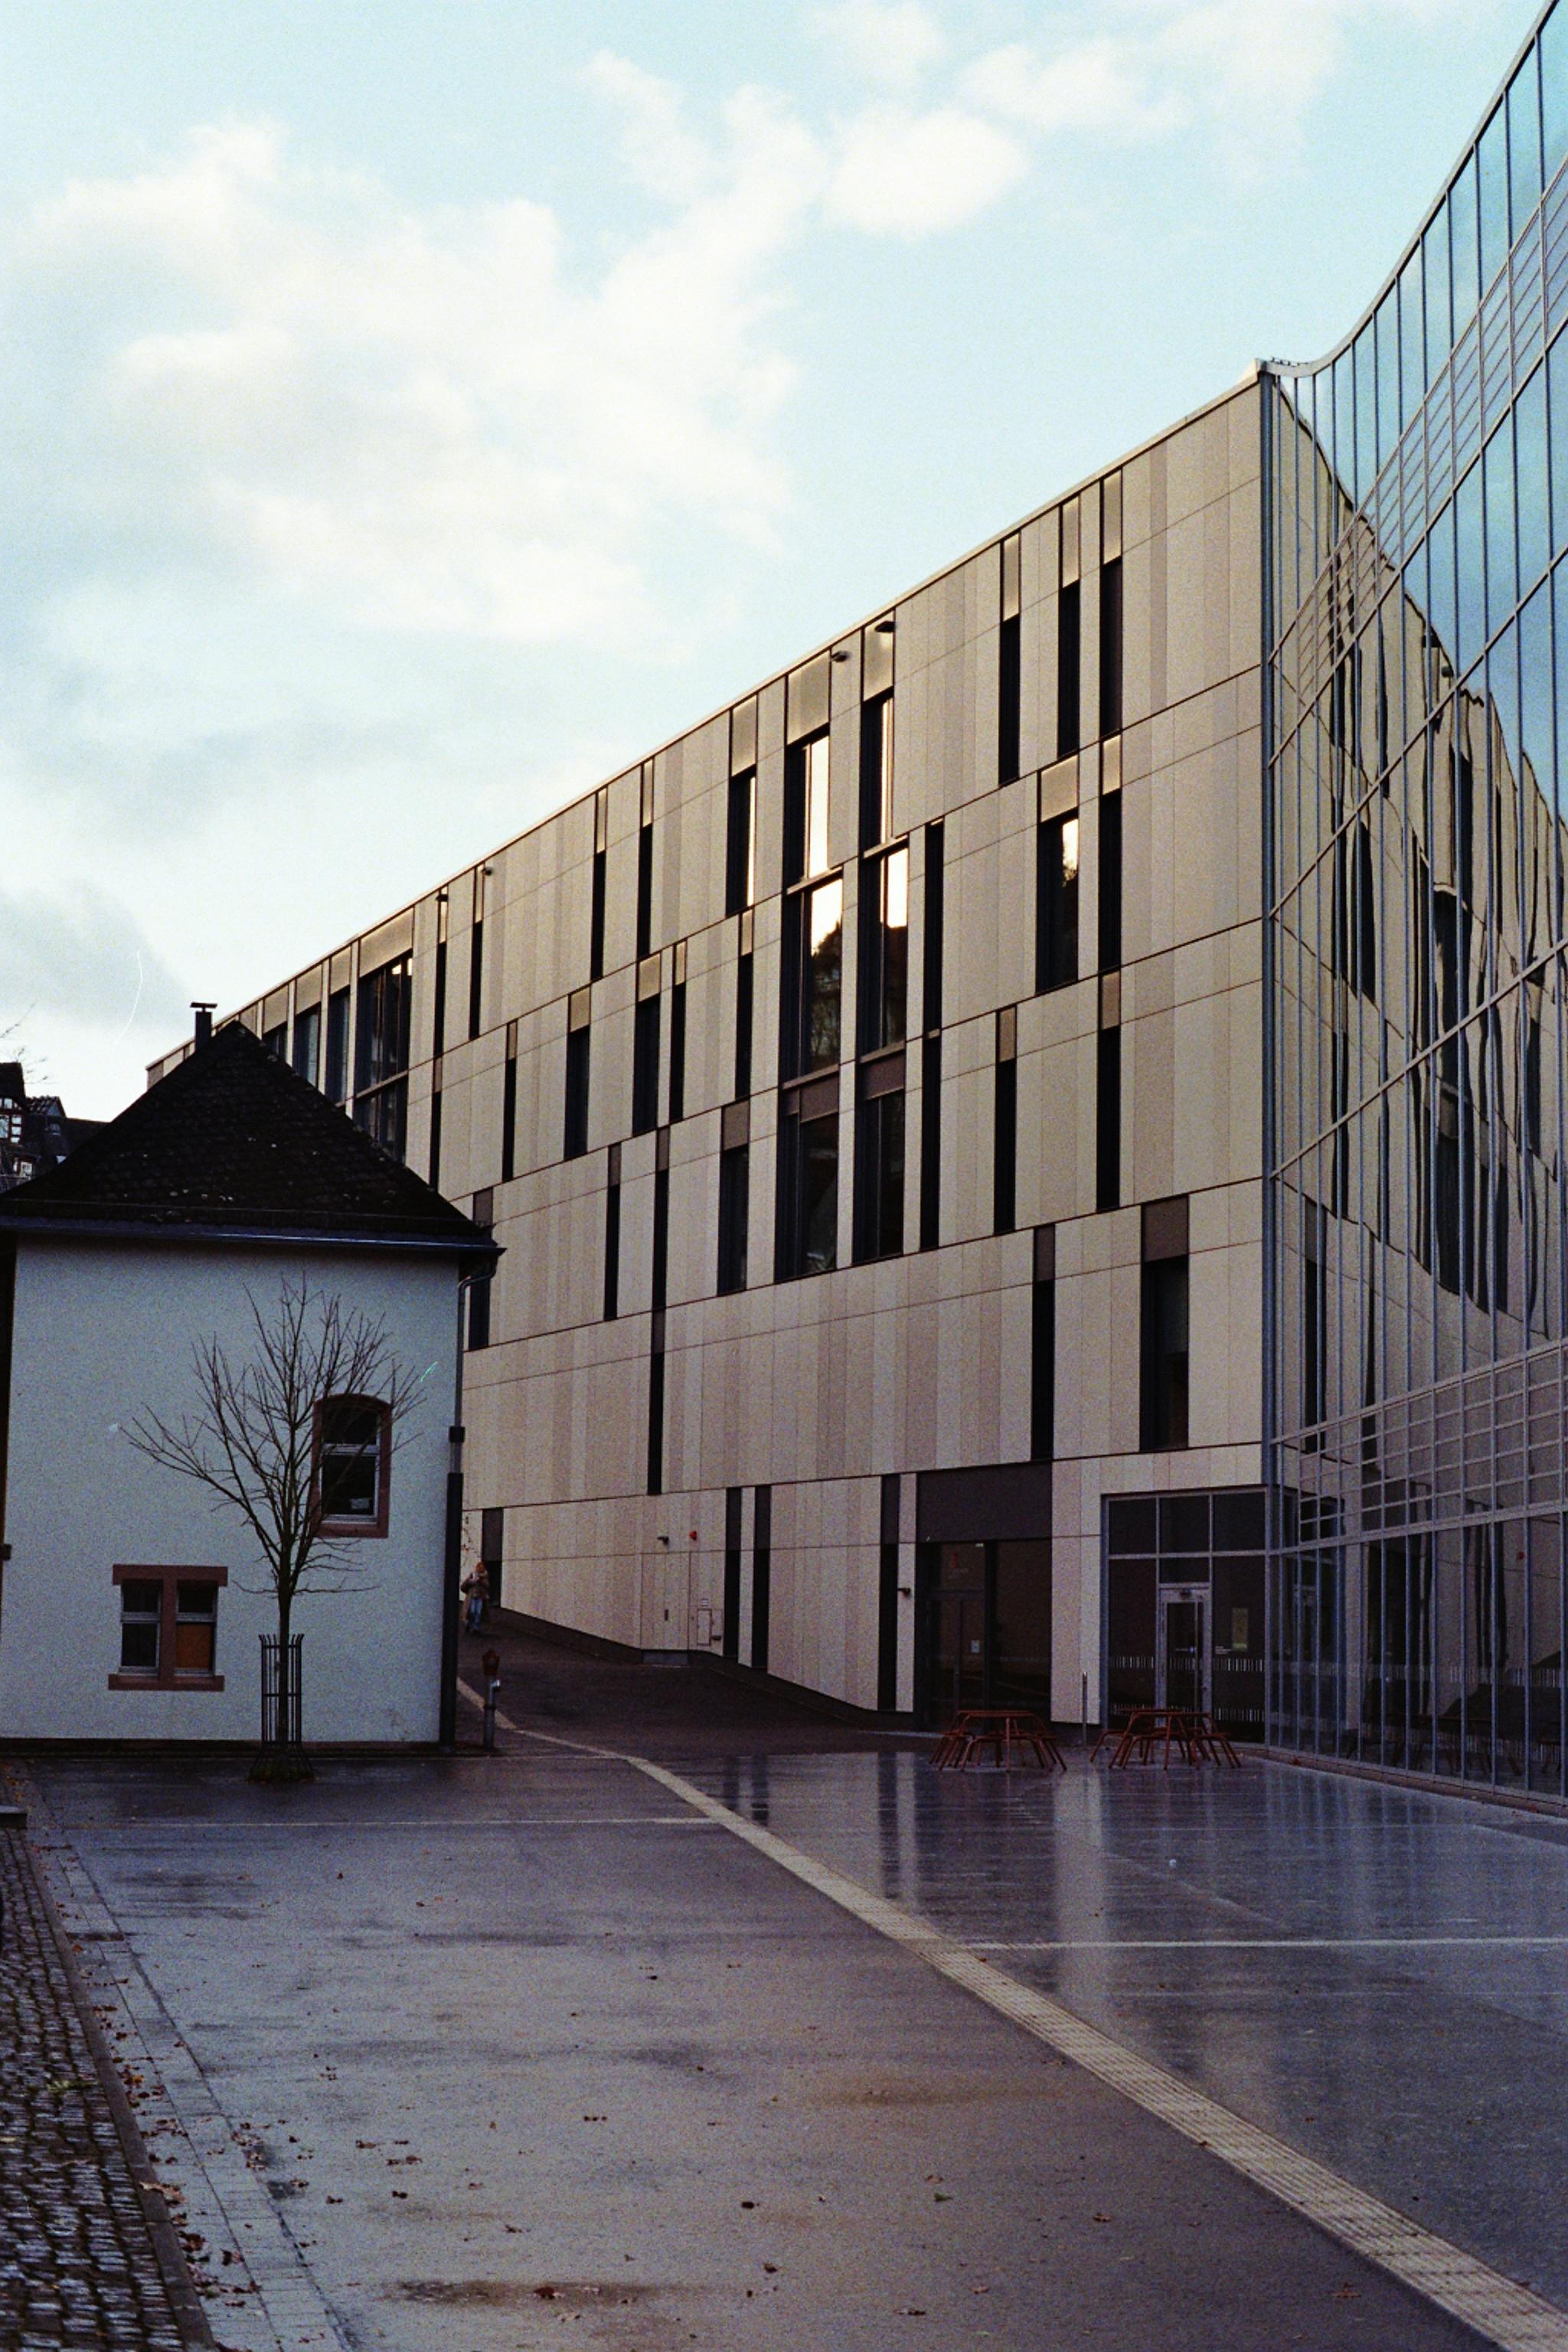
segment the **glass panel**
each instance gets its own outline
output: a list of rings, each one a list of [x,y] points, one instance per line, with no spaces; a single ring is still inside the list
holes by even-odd
[[[993,1704],[1018,1704],[1030,1706],[1049,1719],[1051,1698],[1051,1549],[1048,1541],[1003,1541],[995,1544],[991,1695]]]
[[[159,1626],[155,1618],[150,1622],[127,1622],[122,1624],[121,1663],[121,1672],[157,1674],[159,1659]]]
[[[804,1066],[807,1071],[834,1066],[840,1060],[842,966],[842,881],[837,878],[808,893],[805,910],[806,926],[803,1019]]]
[[[1514,416],[1520,585],[1527,593],[1547,568],[1551,545],[1548,490],[1545,370],[1538,368],[1520,396]]]
[[[1507,138],[1505,110],[1500,105],[1481,137],[1478,156],[1479,178],[1481,276],[1482,289],[1489,286],[1508,252],[1510,242]]]
[[[1479,298],[1477,215],[1477,166],[1473,155],[1462,169],[1449,194],[1449,218],[1453,296],[1453,330],[1456,341],[1476,310]]]
[[[1457,667],[1465,671],[1481,651],[1485,641],[1485,549],[1483,529],[1482,469],[1479,464],[1473,466],[1460,487],[1455,507],[1458,618],[1454,657]]]
[[[1424,394],[1426,380],[1424,355],[1424,295],[1422,277],[1422,250],[1418,247],[1404,268],[1398,286],[1400,343],[1400,413],[1402,424],[1413,418]]]
[[[136,1580],[124,1583],[121,1588],[122,1614],[127,1618],[150,1615],[155,1618],[162,1609],[162,1584],[154,1580]]]
[[[836,1115],[801,1124],[803,1238],[803,1272],[811,1273],[833,1269],[837,1257],[838,1141],[838,1118]]]
[[[828,865],[828,814],[829,740],[825,733],[805,745],[805,873],[808,877],[823,872]]]
[[[195,1673],[209,1675],[213,1672],[216,1653],[215,1641],[216,1629],[212,1622],[178,1622],[175,1631],[174,1665],[176,1673]]]
[[[1542,189],[1542,166],[1538,54],[1533,46],[1520,66],[1508,92],[1511,237],[1515,242],[1538,203]]]
[[[1426,371],[1428,383],[1446,359],[1452,341],[1448,222],[1447,207],[1440,206],[1423,240],[1426,315]]]
[[[217,1585],[208,1582],[193,1582],[180,1581],[177,1586],[176,1603],[177,1616],[182,1619],[210,1619],[216,1616],[217,1595]]]
[[[1568,153],[1568,11],[1560,6],[1553,11],[1542,27],[1539,44],[1544,137],[1543,182],[1549,185]]]
[[[1511,416],[1506,419],[1487,446],[1483,460],[1486,530],[1487,604],[1489,630],[1494,634],[1513,610],[1518,595],[1515,524],[1514,433]]]

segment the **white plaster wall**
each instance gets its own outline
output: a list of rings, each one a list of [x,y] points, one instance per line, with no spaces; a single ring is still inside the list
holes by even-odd
[[[300,1598],[292,1628],[304,1635],[303,1727],[308,1741],[434,1740],[437,1727],[447,1437],[452,1402],[456,1269],[451,1260],[27,1240],[18,1246],[6,1536],[12,1549],[0,1588],[0,1737],[255,1739],[259,1728],[258,1634],[277,1628],[255,1540],[233,1513],[214,1511],[205,1491],[147,1462],[124,1440],[123,1427],[148,1408],[171,1420],[195,1404],[191,1343],[216,1333],[236,1355],[247,1345],[247,1287],[268,1303],[287,1276],[336,1291],[350,1307],[382,1317],[399,1361],[426,1377],[422,1401],[404,1424],[391,1472],[389,1534],[341,1548],[359,1591]],[[216,1669],[226,1681],[222,1692],[110,1690],[120,1654],[120,1601],[111,1570],[120,1564],[227,1567],[229,1581],[218,1599]]]

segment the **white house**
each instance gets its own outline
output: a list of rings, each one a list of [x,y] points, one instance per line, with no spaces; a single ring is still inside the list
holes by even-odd
[[[236,1365],[255,1360],[258,1329],[291,1289],[383,1325],[390,1362],[415,1381],[415,1402],[392,1433],[380,1396],[316,1400],[314,1477],[333,1497],[335,1591],[300,1593],[290,1629],[303,1637],[303,1733],[309,1743],[434,1741],[452,1667],[455,1571],[447,1547],[461,1281],[487,1276],[496,1255],[489,1237],[237,1024],[224,1028],[53,1171],[0,1198],[0,1739],[256,1740],[259,1727],[260,1635],[277,1632],[277,1610],[258,1538],[205,1488],[143,1457],[126,1433],[151,1413],[172,1424],[200,1406],[192,1349],[215,1339]]]

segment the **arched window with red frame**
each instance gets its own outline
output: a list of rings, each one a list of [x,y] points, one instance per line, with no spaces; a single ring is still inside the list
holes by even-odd
[[[321,1533],[330,1536],[385,1536],[388,1525],[392,1413],[384,1402],[351,1395],[324,1398],[316,1408],[314,1481]]]

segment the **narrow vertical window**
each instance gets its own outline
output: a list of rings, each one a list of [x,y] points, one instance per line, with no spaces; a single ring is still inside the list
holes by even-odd
[[[1021,692],[1020,540],[1016,534],[1001,542],[1001,610],[999,644],[998,712],[998,779],[1005,785],[1019,775],[1021,750]]]
[[[941,1167],[942,1152],[942,1039],[939,1034],[926,1036],[922,1049],[922,1068],[920,1205],[920,1247],[923,1252],[940,1246]]]
[[[595,834],[591,886],[589,980],[602,978],[605,967],[608,809],[608,789],[601,789],[595,797]]]
[[[743,1488],[726,1488],[721,1641],[721,1656],[732,1663],[739,1662]]]
[[[892,832],[892,805],[893,699],[890,690],[867,699],[862,705],[860,727],[860,845],[863,850],[872,849],[889,838]]]
[[[1102,738],[1111,738],[1121,730],[1123,697],[1123,632],[1121,558],[1118,557],[1103,562],[1100,572],[1100,595],[1099,703],[1100,733]]]
[[[1123,837],[1121,794],[1120,791],[1102,796],[1100,804],[1098,919],[1098,963],[1101,972],[1119,970],[1122,960]]]
[[[355,1037],[354,1122],[395,1157],[402,1159],[406,1147],[407,1077],[410,1050],[412,983],[410,956],[405,953],[360,978]]]
[[[618,1318],[621,1245],[621,1150],[618,1142],[608,1148],[606,1174],[604,1269],[603,1274],[603,1318],[609,1322]]]
[[[642,815],[638,832],[636,922],[636,951],[639,961],[651,953],[654,859],[653,783],[651,768],[644,767],[642,788]]]
[[[672,1125],[684,1118],[687,1024],[687,942],[678,942],[673,953],[673,980],[670,1002],[668,1118]]]
[[[295,1074],[315,1086],[318,1082],[320,1071],[321,1010],[318,1004],[296,1013],[293,1024],[291,1063]]]
[[[654,1202],[650,1286],[651,1306],[657,1313],[667,1306],[668,1262],[669,1174],[668,1163],[668,1129],[662,1129],[659,1138],[660,1156],[664,1163],[656,1170],[654,1183]]]
[[[905,1153],[904,1056],[900,1055],[863,1065],[860,1073],[860,1097],[857,1117],[857,1194],[855,1207],[856,1258],[868,1260],[898,1254],[903,1249]]]
[[[664,1492],[665,1354],[661,1344],[650,1352],[649,1364],[647,1433],[647,1490],[649,1495],[658,1496]]]
[[[445,1052],[448,978],[448,922],[449,902],[447,890],[437,892],[437,939],[434,959],[432,1016],[432,1055],[437,1058]]]
[[[785,997],[781,1025],[781,1077],[789,1079],[837,1065],[841,1052],[843,882],[837,877],[790,897],[785,908],[785,949],[783,975]]]
[[[1055,1226],[1043,1226],[1036,1229],[1031,1307],[1031,1365],[1030,1451],[1033,1461],[1048,1461],[1054,1457],[1056,1384],[1055,1361]]]
[[[1016,1215],[1017,1072],[1016,1067],[1016,1008],[1005,1007],[997,1014],[994,1108],[994,1230],[998,1235],[1015,1231]]]
[[[632,1100],[632,1130],[635,1135],[650,1131],[658,1122],[658,1087],[660,1030],[659,969],[658,957],[649,957],[638,973],[638,997],[634,1014]]]
[[[742,1142],[721,1150],[719,1168],[719,1202],[717,1290],[722,1296],[746,1288],[749,1233],[749,1143]]]
[[[1121,1195],[1121,1033],[1119,1025],[1100,1029],[1097,1041],[1096,1128],[1096,1209],[1102,1212],[1118,1206]]]
[[[752,1593],[752,1665],[755,1671],[767,1672],[770,1652],[772,1486],[759,1486],[754,1489]]]
[[[590,992],[585,989],[575,993],[569,1006],[566,1048],[563,1131],[563,1156],[569,1159],[584,1155],[588,1147],[590,1080]]]
[[[837,1265],[839,1131],[837,1076],[831,1076],[791,1090],[781,1098],[776,1273],[781,1280],[829,1270]]]
[[[862,870],[860,929],[861,957],[859,996],[861,1053],[871,1053],[903,1043],[907,1033],[909,982],[908,933],[909,915],[909,853],[905,846],[864,863]]]
[[[488,1348],[490,1341],[493,1271],[488,1269],[472,1278],[468,1286],[468,1347],[471,1351]],[[493,1228],[494,1204],[493,1189],[487,1187],[474,1193],[470,1213],[472,1221],[488,1238]]]
[[[826,872],[828,863],[829,740],[826,729],[788,747],[785,758],[784,877],[786,887]]]
[[[1076,579],[1060,589],[1058,608],[1058,706],[1057,758],[1064,758],[1077,751],[1080,743],[1080,688],[1079,677],[1081,651],[1080,584]]]
[[[878,1711],[887,1714],[895,1710],[898,1705],[900,1521],[900,1479],[897,1473],[884,1475],[881,1481],[878,1627]]]
[[[328,1004],[326,1057],[326,1092],[332,1102],[340,1107],[346,1103],[348,1093],[351,1002],[350,990],[345,987],[331,992]]]
[[[1141,1349],[1141,1446],[1145,1452],[1186,1447],[1189,1434],[1189,1314],[1188,1203],[1184,1197],[1146,1204],[1142,1213],[1142,1256]]]
[[[510,1182],[515,1175],[518,1088],[518,1024],[514,1021],[508,1024],[506,1059],[504,1066],[501,1129],[501,1181]]]
[[[922,986],[922,1028],[929,1034],[942,1025],[942,993],[944,942],[944,837],[942,822],[937,819],[925,826],[924,920]]]
[[[440,1190],[440,1175],[442,1135],[443,1095],[438,1080],[431,1092],[429,1114],[428,1181],[433,1190]]]
[[[751,1094],[752,1079],[753,996],[753,968],[751,919],[749,914],[742,919],[742,951],[737,961],[735,1010],[734,1097],[742,1099]]]
[[[1079,961],[1079,821],[1076,811],[1052,818],[1037,827],[1037,991],[1043,992],[1077,982]]]
[[[726,915],[739,914],[754,901],[754,846],[756,774],[753,767],[730,778],[728,792],[726,840]]]
[[[470,1040],[479,1037],[482,1027],[485,915],[486,898],[485,882],[489,868],[481,867],[475,870],[473,887],[473,921],[470,940],[469,995],[468,1034]]]
[[[262,1034],[260,1041],[265,1050],[279,1062],[286,1062],[288,1058],[288,1027],[286,1022],[278,1024]]]

